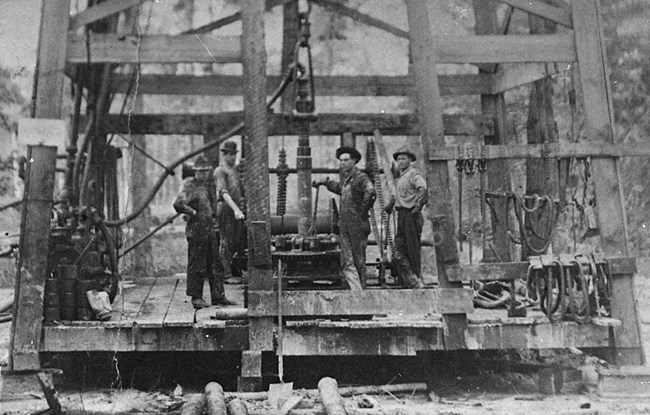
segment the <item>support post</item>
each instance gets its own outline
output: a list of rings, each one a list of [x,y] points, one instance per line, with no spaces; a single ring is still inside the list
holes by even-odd
[[[438,43],[435,38],[434,27],[430,14],[430,2],[426,0],[406,0],[407,11],[409,26],[410,52],[413,59],[413,72],[415,80],[419,119],[425,160],[430,204],[428,210],[434,233],[440,242],[436,249],[438,276],[440,288],[461,288],[462,283],[448,281],[446,267],[459,264],[459,260],[455,237],[455,223],[452,210],[448,166],[447,161],[429,161],[429,153],[433,148],[445,145],[441,100],[436,65],[438,58],[434,45]],[[467,319],[465,314],[443,314],[443,320],[445,339],[445,348],[449,350],[466,348],[465,334]]]
[[[504,93],[498,94],[481,94],[481,106],[483,115],[490,116],[495,119],[494,135],[484,137],[485,145],[507,144],[508,140],[507,133],[506,107]],[[507,231],[508,227],[491,218],[492,249],[487,247],[488,252],[483,252],[483,262],[512,262],[512,256]],[[474,32],[478,35],[498,34],[500,27],[497,14],[497,2],[490,0],[474,0],[473,4],[476,24]],[[507,160],[489,160],[488,166],[486,187],[493,191],[504,192],[511,190],[508,164]],[[507,204],[505,200],[497,199],[492,201],[495,211],[502,214],[500,220],[505,221],[510,220],[506,208]],[[490,70],[498,70],[492,65],[484,65],[478,69],[480,73],[494,73]],[[484,233],[488,227],[484,223]],[[492,253],[493,248],[496,255]]]
[[[586,124],[586,135],[594,145],[614,142],[613,120],[614,116],[612,106],[608,75],[608,66],[605,54],[605,48],[600,19],[600,7],[599,0],[573,0],[571,6],[580,81],[583,93]],[[628,256],[628,238],[624,200],[620,183],[617,159],[612,158],[597,158],[592,160],[592,171],[602,247],[605,255],[612,256]],[[645,364],[635,296],[634,274],[616,276],[612,282],[612,317],[620,320],[623,325],[614,328],[615,363],[622,365],[636,365]]]
[[[39,348],[40,350],[44,294],[44,286],[47,273],[51,210],[53,202],[54,180],[57,147],[52,146],[29,146],[27,153],[27,166],[21,223],[20,242],[20,254],[17,266],[17,281],[14,297],[14,308],[12,324],[10,371],[36,370],[40,369]]]
[[[53,195],[56,158],[56,147],[35,146],[28,149],[28,167],[25,186],[20,239],[20,251],[15,288],[15,304],[11,332],[9,369],[15,371],[40,369],[39,349],[41,342],[41,328],[44,284],[46,279],[50,218]],[[66,55],[70,5],[70,0],[50,0],[42,2],[40,29],[32,115],[36,118],[61,119],[61,107],[65,78],[64,72]]]
[[[250,291],[273,291],[270,231],[270,209],[268,165],[268,127],[266,105],[266,55],[264,37],[264,3],[257,0],[244,0],[241,5],[242,15],[242,31],[241,44],[243,63],[244,91],[244,114],[245,132],[244,147],[246,155],[247,211],[249,258],[248,270]],[[249,317],[249,352],[244,353],[242,358],[242,371],[239,385],[248,389],[261,387],[261,352],[265,350],[273,350],[273,317]],[[251,363],[247,359],[254,356]]]

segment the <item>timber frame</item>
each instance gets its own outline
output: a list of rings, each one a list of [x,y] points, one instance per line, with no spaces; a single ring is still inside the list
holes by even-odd
[[[650,145],[613,145],[613,115],[599,14],[599,0],[475,0],[476,36],[447,37],[436,32],[429,13],[430,0],[405,0],[409,26],[408,32],[331,0],[312,0],[313,4],[409,40],[412,63],[409,74],[401,76],[316,76],[315,83],[319,96],[409,96],[417,102],[417,114],[322,114],[309,126],[310,134],[340,135],[343,143],[353,143],[354,134],[372,135],[377,128],[386,136],[421,135],[425,152],[430,196],[429,216],[435,233],[445,236],[436,250],[438,288],[420,291],[310,292],[284,292],[281,305],[285,316],[317,316],[383,313],[410,308],[443,316],[438,320],[399,323],[318,321],[310,324],[290,320],[284,328],[283,354],[290,355],[384,354],[389,355],[414,355],[420,351],[522,347],[614,347],[617,364],[638,364],[644,362],[634,296],[635,262],[628,257],[626,221],[617,164],[619,156],[650,156]],[[591,157],[604,255],[619,266],[615,272],[612,316],[622,324],[613,328],[564,322],[478,322],[473,316],[472,294],[463,281],[519,278],[526,265],[510,257],[507,236],[494,229],[495,247],[503,264],[460,265],[451,202],[448,161],[458,159],[457,148],[445,147],[445,135],[481,137],[487,159],[499,166],[488,173],[490,187],[506,191],[510,187],[505,159]],[[247,167],[247,184],[257,189],[268,189],[268,168],[268,137],[299,134],[300,129],[282,114],[268,114],[265,101],[280,79],[266,74],[266,52],[264,46],[264,4],[257,0],[242,0],[241,12],[185,34],[145,36],[140,39],[108,32],[94,33],[87,39],[78,29],[106,20],[147,0],[106,0],[70,17],[70,0],[43,1],[34,118],[62,119],[61,106],[66,74],[82,87],[88,79],[78,76],[88,63],[109,68],[140,63],[242,63],[243,76],[144,75],[138,82],[141,94],[244,96],[244,113],[107,115],[99,121],[103,133],[138,134],[203,134],[208,141],[224,126],[245,120]],[[274,334],[277,329],[278,297],[274,290],[269,236],[270,210],[268,192],[254,192],[247,201],[249,238],[256,247],[249,259],[250,296],[246,327],[175,327],[166,332],[159,326],[78,325],[66,328],[65,336],[90,350],[101,350],[110,343],[118,350],[242,350],[241,389],[260,387],[262,352],[275,352]],[[55,152],[37,148],[32,153],[38,165],[28,173],[21,234],[21,259],[16,288],[16,302],[11,345],[11,369],[16,371],[40,369],[40,351],[65,351],[62,328],[41,325],[46,251],[35,245],[50,225],[43,200],[51,200],[52,186],[30,186],[34,183],[49,183]],[[548,63],[572,64],[577,61],[580,84],[583,89],[588,142],[577,144],[512,145],[507,137],[504,91],[549,77]],[[504,35],[496,17],[499,2],[562,26],[565,30],[554,34]],[[440,96],[480,95],[483,114],[444,116]],[[285,19],[285,55],[295,45],[297,1],[267,0],[267,7],[283,6]],[[481,70],[475,75],[437,75],[437,63],[474,64]],[[223,37],[204,34],[241,19],[243,35]],[[129,90],[129,75],[109,76],[110,91],[123,93]],[[192,329],[212,333],[212,340],[189,343],[172,339],[192,337]],[[500,63],[516,64],[504,70]]]

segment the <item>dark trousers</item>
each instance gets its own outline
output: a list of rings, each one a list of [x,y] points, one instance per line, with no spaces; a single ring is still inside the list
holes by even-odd
[[[244,251],[246,247],[246,229],[244,221],[235,219],[235,214],[229,206],[224,206],[219,216],[220,238],[220,246],[219,251],[222,263],[222,268],[224,272],[224,278],[228,279],[233,276],[232,267],[232,261],[235,253]]]
[[[207,238],[188,238],[188,254],[187,277],[186,295],[195,298],[202,298],[203,292],[204,279],[207,278],[209,283],[212,302],[225,298],[223,280],[223,269],[220,262],[218,252],[218,245],[212,236]]]
[[[342,218],[340,222],[340,236],[339,240],[341,252],[341,257],[340,262],[343,275],[350,289],[354,291],[365,289],[366,285],[366,249],[370,226],[367,220],[363,221],[358,217]]]
[[[410,210],[397,208],[398,217],[397,230],[394,240],[396,249],[400,258],[406,260],[411,272],[421,279],[421,236],[423,225],[423,217],[421,213],[411,213]]]

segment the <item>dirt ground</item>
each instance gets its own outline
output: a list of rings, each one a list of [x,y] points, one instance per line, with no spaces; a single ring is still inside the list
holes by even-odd
[[[573,414],[650,414],[650,395],[614,397],[601,396],[594,384],[582,382],[566,384],[561,394],[553,395],[541,395],[535,375],[512,372],[487,372],[480,374],[459,374],[449,382],[438,387],[432,395],[422,392],[407,394],[383,394],[366,397],[358,396],[345,398],[345,404],[349,414],[375,414],[398,415],[434,414],[443,415],[504,414],[548,415]],[[79,391],[72,388],[58,391],[63,408],[78,413],[179,413],[183,403],[194,390],[186,390],[181,386],[147,392],[126,388],[100,389]],[[637,295],[644,347],[647,355],[650,349],[650,258],[640,258],[638,262]],[[48,408],[41,393],[25,395],[25,399],[0,402],[0,415],[15,415],[32,414]],[[0,323],[0,365],[7,365],[10,323]],[[310,398],[304,398],[298,409],[294,410],[292,414],[324,414],[321,404]],[[267,401],[245,401],[250,414],[271,414],[276,412]],[[598,364],[597,359],[581,355],[579,351],[568,351],[571,358],[593,362],[594,369]],[[12,289],[0,289],[0,299],[13,294]],[[368,405],[368,401],[374,408],[360,408]]]

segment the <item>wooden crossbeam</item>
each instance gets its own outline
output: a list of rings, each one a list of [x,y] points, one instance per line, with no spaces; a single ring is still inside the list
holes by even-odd
[[[573,27],[571,16],[571,13],[563,9],[543,2],[538,0],[496,0],[509,5],[515,8],[537,16],[551,21],[566,27],[571,28]]]
[[[441,37],[436,38],[439,63],[519,63],[542,62],[573,62],[575,58],[574,40],[571,34],[563,33],[550,35],[496,35]]]
[[[458,265],[447,267],[448,278],[453,281],[460,281],[464,282],[475,281],[487,281],[510,280],[521,278],[525,278],[529,266],[529,262],[505,262],[501,263],[487,263],[472,265]],[[606,259],[613,277],[621,275],[636,273],[637,269],[636,259],[628,257],[614,257]]]
[[[556,66],[549,67],[544,63],[525,63],[521,64],[510,65],[504,68],[495,75],[492,93],[497,94],[516,88],[558,73],[558,70]],[[568,65],[562,65],[562,68],[568,69]]]
[[[230,15],[196,28],[185,31],[183,34],[205,34],[217,29],[228,25],[241,20],[241,12],[237,12]],[[267,11],[279,5],[286,4],[297,1],[298,0],[266,0],[265,8]]]
[[[191,35],[170,36],[166,35],[154,35],[144,36],[140,42],[136,36],[127,36],[111,34],[92,34],[90,42],[90,61],[94,63],[102,62],[117,63],[176,63],[191,62],[214,63],[234,63],[240,61],[240,50],[239,37],[222,37]],[[575,58],[574,40],[570,34],[563,33],[550,35],[512,35],[506,36],[496,35],[451,37],[447,36],[436,39],[440,63],[514,63],[537,62],[573,62]],[[72,34],[69,38],[67,61],[71,63],[87,63],[86,40],[84,36]]]
[[[594,158],[645,157],[650,157],[650,143],[645,142],[637,143],[622,143],[618,144],[582,142],[583,143],[557,143],[545,145],[540,144],[528,145],[485,145],[485,158],[489,160],[502,159],[519,159],[564,158],[575,157],[579,158],[590,157]],[[437,147],[430,152],[430,160],[455,160],[459,158],[459,147]],[[470,151],[477,159],[482,153],[481,146],[470,146]]]
[[[91,34],[90,43],[90,63],[183,63],[187,62],[206,63],[236,63],[241,61],[240,36],[226,36],[220,37],[200,35],[180,35],[176,36],[162,35],[152,35],[144,36],[140,39],[136,36],[131,35],[103,34]],[[85,64],[89,61],[85,36],[70,34],[68,40],[67,63]]]
[[[399,37],[408,39],[408,32],[398,28],[388,23],[364,13],[362,13],[357,10],[346,6],[337,2],[329,0],[312,0],[312,3],[316,4],[327,10],[350,18],[357,22],[363,23],[370,26],[380,29]]]
[[[400,313],[405,315],[412,314],[423,315],[439,313],[473,313],[472,290],[460,288],[447,289],[439,288],[437,289],[411,290],[396,290],[332,291],[290,291],[282,293],[282,314],[287,317],[306,316],[359,315],[370,315],[379,313],[392,314]],[[270,291],[250,291],[249,296],[249,316],[257,317],[278,315],[278,293]]]
[[[143,94],[223,96],[242,96],[242,77],[235,75],[209,75],[205,76],[183,75],[145,75],[140,76],[138,80],[138,93]],[[411,76],[319,76],[314,79],[317,96],[410,96],[414,94],[414,82]],[[485,74],[467,75],[439,75],[441,94],[449,96],[486,94],[493,92],[496,75]],[[117,74],[112,77],[111,92],[125,93],[128,89],[132,78],[132,74]],[[267,94],[271,94],[282,79],[278,76],[269,76],[267,84]]]
[[[167,135],[200,135],[212,131],[220,131],[226,126],[238,124],[242,119],[241,113],[222,113],[218,114],[157,114],[109,115],[102,121],[102,130],[107,133]],[[341,113],[323,113],[318,115],[318,120],[310,124],[310,135],[338,135],[348,132],[355,134],[372,135],[375,129],[380,129],[385,135],[420,135],[420,130],[417,116],[410,114],[375,114]],[[445,135],[469,135],[476,136],[493,134],[494,122],[492,118],[480,115],[443,115]],[[300,131],[298,123],[293,123],[281,114],[268,114],[269,136],[298,135]]]
[[[88,8],[70,17],[69,30],[74,30],[105,18],[122,11],[141,4],[148,0],[110,0]]]

